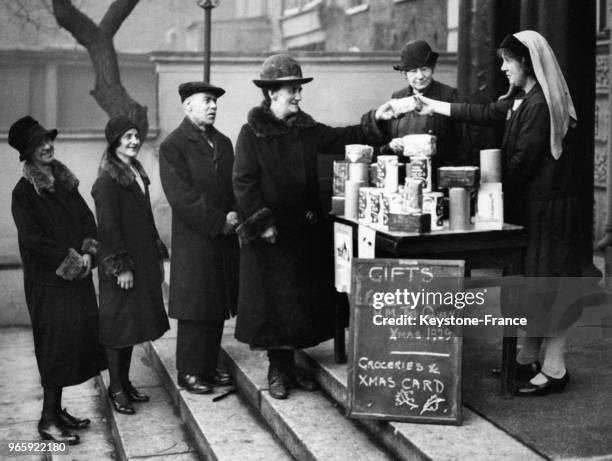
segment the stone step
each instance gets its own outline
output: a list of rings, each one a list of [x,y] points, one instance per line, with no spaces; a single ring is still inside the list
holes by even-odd
[[[40,437],[37,431],[37,427],[42,407],[42,390],[35,357],[31,328],[0,328],[0,405],[0,440],[3,444],[8,441],[39,441]],[[99,398],[99,393],[95,378],[79,385],[64,388],[63,393],[62,404],[70,413],[80,417],[89,417],[92,422],[89,429],[78,431],[81,441],[80,445],[70,446],[68,454],[20,455],[15,458],[7,456],[7,459],[31,460],[48,459],[66,460],[77,459],[91,459],[94,452],[96,460],[106,461],[115,460],[115,449],[104,409]]]
[[[382,421],[371,419],[360,419],[360,424],[377,440],[386,447],[399,460],[481,460],[512,461],[519,460],[524,461],[545,459],[534,451],[471,410],[464,406],[462,410],[463,422],[461,426],[405,423]],[[317,346],[297,353],[298,363],[311,371],[323,388],[342,408],[346,408],[347,394],[347,365],[334,363],[333,342],[330,340]]]
[[[203,395],[194,395],[178,387],[176,380],[175,353],[176,341],[175,334],[177,330],[173,327],[164,337],[152,343],[147,344],[148,355],[160,375],[165,386],[188,429],[199,451],[207,460],[222,461],[247,460],[252,461],[290,461],[292,457],[271,433],[262,419],[248,404],[240,393],[234,393],[217,402],[212,402],[213,398],[228,390],[227,386],[216,389],[213,394]]]
[[[225,334],[223,342],[223,354],[228,367],[235,378],[238,387],[252,406],[257,409],[277,436],[281,439],[291,454],[298,460],[323,460],[327,461],[364,460],[392,460],[391,456],[371,440],[368,435],[353,422],[345,418],[336,404],[320,392],[310,392],[291,390],[289,398],[285,400],[278,400],[271,397],[268,392],[267,375],[268,362],[265,352],[251,351],[248,346],[236,341],[231,334]]]
[[[117,448],[117,459],[121,461],[134,460],[158,460],[177,461],[200,460],[195,444],[191,440],[182,421],[175,411],[172,400],[162,385],[160,377],[152,366],[145,349],[147,343],[134,348],[130,372],[130,380],[135,387],[151,397],[148,403],[135,403],[136,414],[132,415],[119,414],[112,407],[108,395],[108,372],[103,372],[98,379],[101,400],[105,405],[111,429]]]

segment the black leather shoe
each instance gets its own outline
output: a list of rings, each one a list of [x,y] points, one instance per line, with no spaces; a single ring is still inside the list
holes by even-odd
[[[122,414],[131,415],[135,414],[135,410],[131,404],[127,395],[123,390],[112,393],[109,387],[108,394],[112,405],[117,412]]]
[[[294,388],[309,391],[313,391],[317,390],[318,386],[315,380],[310,377],[306,370],[301,369],[296,367],[294,367],[286,371],[287,383],[290,388]]]
[[[230,375],[226,373],[222,372],[218,370],[216,370],[204,376],[203,375],[203,380],[207,385],[211,387],[218,386],[225,386],[232,385],[233,381]]]
[[[127,383],[122,386],[128,398],[131,402],[135,402],[139,403],[148,402],[149,400],[149,396],[145,394],[140,392],[128,381]]]
[[[70,432],[61,426],[58,422],[52,420],[46,422],[40,421],[38,424],[38,431],[42,439],[62,443],[66,443],[69,445],[75,445],[79,443],[80,439],[78,435]]]
[[[86,418],[81,419],[76,417],[72,415],[67,412],[66,408],[65,408],[56,413],[56,417],[59,424],[63,427],[67,429],[81,430],[87,428],[91,423],[90,419]]]
[[[196,394],[207,394],[212,392],[213,388],[203,381],[199,375],[182,374],[178,373],[178,382],[179,386],[185,388],[188,392]]]
[[[560,378],[553,378],[543,373],[547,380],[542,384],[536,385],[529,382],[519,387],[517,391],[517,396],[543,396],[551,393],[563,391],[569,381],[569,372],[566,371],[565,375]]]
[[[540,372],[541,366],[539,361],[537,361],[527,364],[516,364],[516,381],[528,381]],[[502,367],[496,367],[491,370],[491,373],[496,377],[501,377]]]
[[[286,399],[288,396],[288,392],[284,377],[282,371],[278,368],[274,367],[270,367],[268,372],[268,376],[269,392],[272,397],[276,399]]]

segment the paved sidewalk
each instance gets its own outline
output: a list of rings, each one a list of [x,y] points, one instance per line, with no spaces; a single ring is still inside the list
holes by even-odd
[[[0,328],[0,443],[11,441],[40,441],[37,430],[37,425],[42,407],[42,390],[34,353],[31,328]],[[69,447],[69,456],[52,457],[63,461],[96,459],[96,461],[113,460],[115,448],[111,440],[111,435],[99,397],[99,392],[95,384],[96,380],[92,379],[80,385],[64,388],[62,403],[73,415],[86,416],[92,420],[91,428],[78,432],[81,438],[79,445]],[[47,459],[40,455],[21,455],[16,458],[8,458],[24,461]],[[1,453],[0,459],[4,459]]]

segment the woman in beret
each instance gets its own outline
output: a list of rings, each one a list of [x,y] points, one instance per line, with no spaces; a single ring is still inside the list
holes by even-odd
[[[169,327],[162,296],[161,285],[163,278],[163,259],[168,257],[168,253],[157,232],[151,208],[148,186],[150,181],[142,166],[136,159],[141,146],[139,129],[127,116],[119,115],[110,119],[104,129],[108,145],[99,167],[98,177],[93,186],[92,193],[95,202],[100,245],[99,292],[100,314],[100,339],[106,348],[109,366],[109,396],[116,411],[125,414],[135,414],[132,402],[147,402],[149,397],[135,389],[129,379],[130,362],[134,345],[161,337]]]
[[[78,190],[79,181],[68,167],[55,158],[54,146],[57,130],[46,130],[29,115],[18,120],[10,127],[8,141],[20,154],[19,160],[24,162],[23,175],[12,192],[12,212],[18,233],[19,248],[23,264],[26,302],[31,319],[35,351],[43,392],[43,408],[38,430],[43,439],[72,444],[79,443],[79,436],[70,431],[89,427],[90,419],[73,417],[61,404],[63,388],[84,382],[106,368],[103,349],[98,342],[98,312],[91,271],[94,266],[97,252],[97,233],[94,217]]]
[[[235,334],[238,340],[249,344],[251,348],[267,350],[270,364],[268,374],[270,396],[279,399],[287,398],[289,388],[315,390],[315,382],[294,365],[294,349],[313,346],[331,337],[333,330],[333,271],[331,229],[320,204],[317,170],[317,153],[343,154],[346,144],[362,143],[378,145],[387,140],[378,125],[379,120],[392,118],[393,114],[388,103],[363,115],[361,124],[344,128],[333,128],[317,122],[298,107],[302,97],[302,84],[310,82],[313,78],[304,78],[299,63],[289,55],[279,53],[264,60],[260,79],[253,82],[263,90],[264,102],[250,111],[237,139],[233,176],[234,190],[242,223],[237,230],[241,244],[238,313]]]
[[[565,366],[564,353],[568,327],[579,318],[581,310],[578,302],[566,302],[571,298],[561,294],[561,290],[568,290],[568,284],[581,275],[577,242],[580,234],[579,223],[579,201],[573,178],[577,141],[574,128],[577,122],[576,112],[566,83],[550,45],[543,36],[534,31],[522,31],[504,38],[498,52],[503,61],[501,70],[506,74],[512,89],[506,98],[486,105],[468,104],[452,104],[421,97],[423,105],[422,113],[439,113],[460,120],[476,123],[506,121],[502,144],[503,167],[504,207],[506,221],[524,226],[528,235],[523,268],[526,282],[522,304],[526,311],[514,315],[527,315],[528,321],[525,337],[519,338],[521,345],[517,358],[517,377],[522,383],[517,391],[519,396],[539,396],[562,391],[569,381],[569,374]],[[541,367],[539,360],[540,352],[544,359]]]

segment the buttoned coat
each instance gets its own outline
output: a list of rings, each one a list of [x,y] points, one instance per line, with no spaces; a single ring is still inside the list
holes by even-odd
[[[204,134],[187,117],[160,145],[160,176],[163,189],[172,210],[172,230],[169,316],[183,320],[222,321],[235,313],[238,288],[238,270],[239,250],[236,236],[222,234],[227,213],[236,209],[231,180],[234,155],[231,141],[211,125]],[[206,141],[206,134],[214,147]]]
[[[35,353],[43,387],[62,387],[78,384],[98,374],[107,365],[104,352],[98,341],[98,310],[91,274],[83,278],[78,278],[82,270],[81,254],[88,253],[92,256],[94,264],[97,251],[97,231],[93,215],[78,191],[79,182],[66,166],[57,160],[52,163],[54,182],[31,163],[25,162],[23,177],[19,180],[12,193],[12,212],[18,233],[19,247],[23,264],[26,303],[30,314],[34,339]]]
[[[170,328],[164,307],[161,286],[162,281],[160,264],[167,255],[167,251],[160,239],[155,224],[151,208],[148,188],[149,179],[137,160],[132,160],[132,164],[139,172],[145,187],[144,193],[140,188],[130,167],[113,155],[106,153],[92,189],[98,223],[100,265],[99,270],[100,339],[104,345],[117,348],[131,346],[145,341],[158,339]],[[117,276],[128,270],[132,271],[134,278],[133,287],[127,290],[117,286]]]
[[[241,245],[240,284],[236,338],[256,348],[270,348],[281,347],[300,348],[312,346],[331,337],[334,323],[332,233],[319,199],[317,153],[337,154],[343,153],[345,144],[380,144],[383,136],[371,112],[364,115],[362,124],[343,128],[333,128],[317,122],[301,111],[286,122],[274,117],[267,103],[250,111],[247,124],[242,127],[236,145],[236,159],[234,167],[234,191],[243,223],[239,229]],[[268,243],[260,238],[260,234],[273,223],[278,228],[277,243]]]

